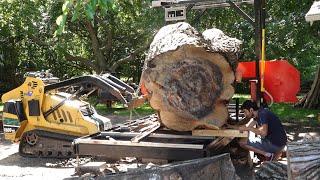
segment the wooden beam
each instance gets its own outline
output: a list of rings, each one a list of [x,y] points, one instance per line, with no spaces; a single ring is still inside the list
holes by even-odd
[[[208,136],[225,137],[248,137],[248,131],[246,131],[240,132],[239,130],[235,130],[228,129],[224,130],[193,130],[192,133],[193,136]]]
[[[208,149],[216,151],[216,152],[219,151],[229,144],[234,138],[235,137],[220,137],[216,139],[210,143],[207,147]]]

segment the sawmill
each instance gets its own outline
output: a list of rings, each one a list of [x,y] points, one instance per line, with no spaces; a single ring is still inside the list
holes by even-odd
[[[166,22],[173,22],[161,28],[155,36],[151,45],[144,63],[143,70],[140,81],[140,88],[143,95],[143,100],[147,99],[158,114],[115,126],[109,130],[77,139],[73,142],[77,155],[96,155],[108,157],[119,157],[128,156],[174,160],[184,160],[205,157],[220,153],[236,138],[247,137],[249,132],[240,132],[239,130],[227,128],[228,124],[244,125],[246,120],[239,110],[239,100],[232,98],[235,92],[235,86],[236,79],[255,79],[255,83],[251,86],[252,96],[259,104],[263,103],[262,99],[268,99],[275,102],[296,102],[296,94],[299,90],[299,72],[285,61],[272,61],[265,63],[264,40],[264,24],[265,6],[264,1],[186,1],[153,1],[153,8],[164,8]],[[241,16],[255,26],[257,58],[256,62],[250,62],[238,63],[241,52],[241,40],[227,36],[223,31],[215,28],[208,29],[201,33],[189,24],[185,22],[175,22],[186,20],[186,11],[194,9],[219,8],[223,7],[233,7]],[[255,18],[250,17],[238,6],[246,4],[255,6]],[[281,82],[272,82],[275,76],[279,77],[283,70],[292,71],[290,76],[283,75],[279,78],[275,78]],[[292,81],[292,87],[286,88],[276,85],[288,80]],[[264,70],[268,67],[275,67],[272,72]],[[279,88],[284,88],[280,93]],[[263,64],[264,68],[259,66]]]
[[[164,160],[171,164],[164,168],[153,169],[126,174],[118,174],[108,177],[123,179],[152,179],[156,173],[159,179],[237,179],[233,164],[238,162],[252,167],[252,154],[238,146],[238,141],[253,134],[248,131],[241,131],[236,128],[245,124],[249,121],[240,109],[239,98],[234,98],[237,82],[248,81],[251,97],[260,107],[277,102],[298,102],[297,95],[300,89],[300,72],[286,60],[277,60],[267,61],[266,56],[266,9],[265,0],[153,0],[151,8],[162,8],[164,13],[165,24],[154,36],[144,61],[138,89],[132,87],[110,74],[80,76],[62,81],[37,74],[27,74],[24,84],[2,96],[4,105],[3,116],[4,138],[19,143],[19,154],[25,157],[42,157],[67,158],[94,157],[113,160],[128,157],[134,157],[140,159]],[[217,28],[211,28],[201,31],[189,24],[187,15],[189,11],[196,10],[200,12],[197,17],[199,21],[206,10],[212,8],[223,8],[228,7],[253,26],[254,30],[256,60],[242,62],[242,41]],[[96,91],[109,101],[119,101],[131,110],[147,102],[156,113],[151,115],[114,124],[109,119],[98,114],[90,104],[83,99]],[[294,156],[301,143],[292,143],[289,147],[288,157]],[[253,18],[243,10],[241,6],[254,6]],[[296,177],[294,170],[288,170],[290,177]],[[313,168],[314,162],[307,165]],[[75,170],[80,171],[80,164]],[[293,158],[289,161],[296,163]]]

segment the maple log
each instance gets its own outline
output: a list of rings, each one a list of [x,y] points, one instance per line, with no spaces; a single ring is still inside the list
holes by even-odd
[[[159,30],[150,46],[149,52],[145,61],[140,84],[143,84],[150,96],[150,105],[159,112],[162,123],[169,128],[180,131],[187,131],[192,130],[198,127],[204,127],[212,129],[217,129],[226,123],[228,115],[226,104],[229,99],[233,96],[234,92],[233,82],[235,78],[235,70],[240,52],[241,41],[227,36],[219,29],[210,29],[205,31],[201,34],[195,29],[187,23],[177,23],[165,26]]]

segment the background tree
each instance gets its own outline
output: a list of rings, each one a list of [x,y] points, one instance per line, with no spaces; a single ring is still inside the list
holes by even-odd
[[[144,57],[140,55],[148,48],[153,33],[160,25],[158,18],[154,13],[156,10],[145,8],[150,4],[144,1],[135,0],[131,1],[120,0],[108,1],[99,1],[95,0],[85,1],[75,1],[66,0],[62,7],[62,15],[59,16],[57,20],[59,27],[56,32],[56,35],[62,35],[58,38],[63,38],[66,36],[82,35],[88,39],[85,39],[88,50],[87,56],[80,56],[76,53],[65,53],[66,60],[73,61],[77,61],[82,63],[88,68],[98,73],[105,71],[107,71],[115,73],[120,64],[125,64],[129,61],[134,61],[133,64],[140,65]],[[132,76],[132,74],[124,74],[127,76]],[[131,70],[130,70],[130,72],[136,72]]]
[[[133,0],[115,0],[111,1],[103,0],[52,1],[38,0],[31,1],[17,0],[13,1],[5,0],[0,4],[0,88],[4,92],[20,84],[16,79],[16,75],[22,76],[25,71],[49,69],[58,77],[65,78],[86,73],[98,73],[107,71],[115,73],[119,77],[138,82],[140,77],[142,65],[148,45],[153,36],[154,32],[164,25],[164,9],[150,9],[151,1]],[[303,18],[311,6],[312,1],[296,1],[284,0],[280,2],[271,0],[267,2],[268,17],[267,22],[267,59],[285,58],[300,70],[302,79],[302,85],[310,88],[319,62],[319,55],[320,45],[319,38],[320,32],[319,21],[310,26]],[[230,8],[207,9],[201,18],[197,20],[198,11],[188,11],[188,22],[200,31],[214,27],[221,29],[228,35],[244,41],[243,46],[244,53],[241,61],[250,61],[254,59],[254,28]],[[242,7],[253,17],[253,7],[251,5]]]

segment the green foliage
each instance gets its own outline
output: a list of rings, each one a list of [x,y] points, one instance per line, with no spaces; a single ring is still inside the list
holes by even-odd
[[[150,9],[151,1],[131,0],[75,0],[53,1],[35,0],[31,1],[17,0],[2,0],[0,6],[0,91],[6,91],[21,83],[22,75],[27,71],[50,69],[58,77],[65,78],[87,73],[110,71],[114,64],[121,61],[114,71],[117,76],[138,83],[143,62],[147,48],[143,48],[158,29],[164,25],[164,9]],[[268,17],[267,28],[267,59],[286,58],[300,70],[303,84],[307,84],[313,80],[315,69],[319,63],[320,37],[320,21],[311,26],[305,21],[304,16],[312,4],[312,1],[295,1],[285,0],[281,1],[269,0],[267,4]],[[250,61],[255,59],[254,48],[254,28],[231,8],[216,8],[207,10],[199,20],[195,18],[201,12],[194,10],[188,12],[188,21],[199,30],[202,31],[208,28],[216,27],[222,30],[228,35],[242,40],[244,54],[241,61]],[[242,7],[250,16],[254,17],[253,7],[250,5]],[[237,92],[248,92],[245,85],[238,88]],[[123,58],[128,60],[122,62]]]
[[[49,27],[50,19],[46,13],[47,9],[53,7],[52,4],[45,1],[26,1],[19,0],[15,1],[2,1],[0,5],[0,42],[1,40],[0,53],[1,56],[0,61],[0,75],[1,73],[0,86],[1,92],[6,91],[20,84],[22,79],[23,74],[27,71],[39,69],[51,69],[53,65],[52,63],[48,62],[48,59],[52,59],[54,55],[51,51],[41,47],[34,43],[32,39],[34,37],[40,38],[47,36],[47,32],[50,32]]]
[[[312,5],[313,1],[292,1],[288,0],[278,1],[272,0],[268,2],[268,7],[269,21],[267,24],[268,41],[267,50],[268,58],[271,59],[282,58],[286,59],[300,70],[303,82],[304,81],[312,80],[317,66],[320,62],[319,52],[320,44],[320,22],[316,22],[311,26],[305,20],[305,15]]]
[[[309,125],[315,127],[319,127],[320,125],[319,116],[320,118],[320,110],[313,110],[301,108],[295,108],[290,104],[279,103],[272,105],[271,110],[271,111],[278,115],[282,122],[295,123],[297,123],[303,125]]]
[[[65,0],[62,6],[62,14],[57,18],[56,22],[58,26],[58,28],[55,32],[55,36],[57,35],[61,35],[65,30],[65,28],[67,17],[70,12],[73,14],[72,17],[71,22],[84,18],[88,19],[89,21],[93,21],[96,14],[97,8],[104,16],[108,10],[108,8],[112,9],[113,7],[111,1],[112,0],[75,0],[77,1],[69,0]]]
[[[282,122],[289,123],[293,123],[307,126],[311,126],[315,127],[320,126],[320,110],[318,109],[313,109],[297,108],[293,107],[293,104],[283,103],[274,103],[270,108],[270,110],[276,114],[280,119]],[[240,105],[246,100],[250,99],[250,95],[244,94],[236,94],[233,96],[233,100],[235,98],[239,98]]]
[[[144,116],[149,115],[155,113],[155,111],[151,108],[149,104],[145,103],[145,104],[141,106],[136,108],[133,110],[129,110],[125,108],[122,104],[115,104],[111,107],[113,108],[108,108],[104,105],[103,104],[99,104],[96,106],[96,110],[97,110],[99,114],[106,115],[113,115],[126,116],[130,116],[131,113],[134,116]]]
[[[151,3],[137,0],[133,1],[118,0],[112,1],[100,0],[84,1],[80,0],[74,1],[45,1],[41,0],[31,1],[18,0],[14,1],[4,0],[0,5],[0,43],[0,91],[5,92],[21,84],[23,74],[28,71],[35,71],[45,69],[51,69],[52,73],[61,78],[67,78],[85,73],[108,71],[111,66],[120,59],[124,58],[128,56],[137,49],[144,46],[144,43],[151,39],[154,32],[162,26],[161,20],[162,15],[162,11],[148,8]],[[148,49],[146,48],[133,56],[130,61],[122,63],[116,70],[116,76],[127,77],[137,83],[139,80],[144,53]],[[89,21],[93,28],[90,33],[85,21]],[[10,78],[15,76],[20,78]]]
[[[297,68],[301,73],[302,84],[308,84],[312,81],[317,67],[320,63],[320,58],[319,54],[320,46],[320,22],[315,22],[312,26],[305,21],[305,15],[312,5],[313,1],[297,1],[285,0],[281,1],[271,0],[267,2],[266,36],[267,38],[267,59],[286,59]],[[202,31],[208,28],[216,27],[224,31],[228,36],[235,37],[243,41],[243,55],[241,61],[251,61],[256,59],[254,51],[254,29],[252,25],[244,19],[231,8],[216,8],[206,10],[206,12],[200,20],[195,20],[197,15],[201,12],[193,11],[188,14],[190,18],[189,22]],[[240,7],[252,17],[254,17],[254,12],[253,7],[250,5]],[[246,91],[239,91],[240,93]]]

